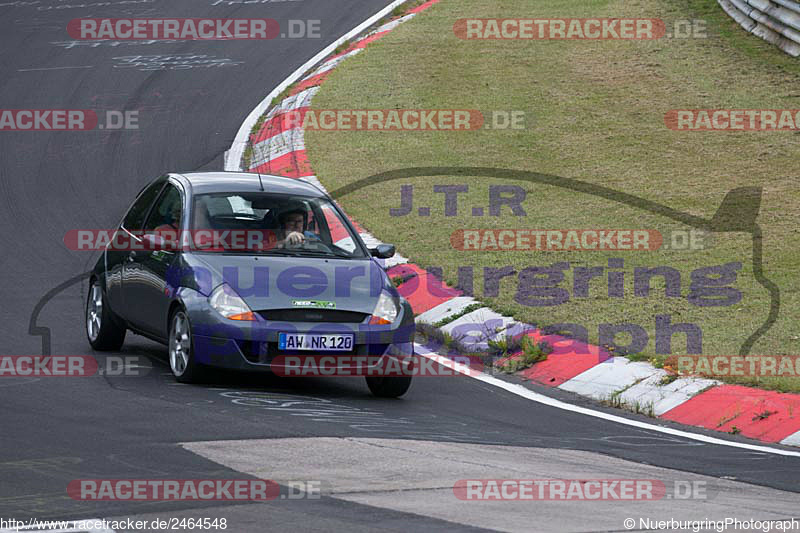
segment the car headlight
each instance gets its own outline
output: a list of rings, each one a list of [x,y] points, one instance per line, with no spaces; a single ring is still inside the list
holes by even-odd
[[[256,317],[245,302],[227,283],[223,283],[214,290],[208,299],[210,306],[224,317],[231,320],[250,321],[255,321]]]
[[[390,324],[394,322],[399,313],[399,307],[395,298],[385,292],[381,292],[380,296],[370,319],[369,324]]]

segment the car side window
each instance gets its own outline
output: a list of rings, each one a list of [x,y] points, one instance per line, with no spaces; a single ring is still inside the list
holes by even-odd
[[[331,238],[324,215],[318,205],[313,204],[310,207],[309,214],[308,231],[315,233],[324,243],[332,243]]]
[[[159,180],[149,186],[142,192],[129,210],[124,219],[123,226],[127,231],[137,231],[143,228],[146,216],[150,207],[153,203],[164,185],[164,181]]]
[[[144,231],[148,233],[167,231],[175,231],[180,229],[180,225],[182,212],[182,201],[180,193],[176,186],[168,183],[153,207],[144,226]]]

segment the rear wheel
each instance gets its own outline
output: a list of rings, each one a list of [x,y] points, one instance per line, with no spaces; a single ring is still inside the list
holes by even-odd
[[[87,337],[92,348],[99,351],[115,351],[120,349],[123,345],[127,329],[116,322],[108,305],[100,282],[95,279],[91,282],[87,299],[85,316]]]
[[[168,345],[170,368],[177,381],[184,383],[192,383],[201,379],[201,368],[195,361],[190,322],[188,317],[183,309],[178,309],[172,316],[170,322],[169,341]]]
[[[395,377],[375,376],[375,377],[365,377],[369,389],[374,396],[384,398],[396,398],[405,394],[408,390],[411,384],[412,376],[399,376]]]

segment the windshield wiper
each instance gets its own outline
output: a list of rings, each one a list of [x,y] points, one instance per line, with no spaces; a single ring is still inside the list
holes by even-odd
[[[315,257],[328,258],[333,257],[347,259],[353,259],[352,255],[336,251],[305,250],[303,249],[278,249],[274,248],[265,250],[255,248],[249,249],[221,249],[210,247],[198,248],[195,251],[202,252],[207,252],[236,255],[249,255],[253,254],[268,255],[291,257]]]
[[[293,256],[324,257],[351,258],[353,257],[348,254],[344,254],[333,251],[307,250],[302,249],[282,249],[278,250],[273,250],[266,252],[278,255]]]

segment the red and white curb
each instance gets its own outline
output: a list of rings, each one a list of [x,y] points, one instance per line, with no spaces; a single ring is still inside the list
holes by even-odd
[[[510,335],[528,335],[539,341],[547,341],[554,349],[546,360],[518,373],[521,377],[539,384],[564,390],[663,419],[719,431],[738,434],[767,442],[800,446],[800,394],[789,394],[721,383],[715,380],[686,377],[670,380],[667,372],[644,362],[634,362],[622,357],[614,357],[602,348],[554,335],[544,335],[532,325],[521,324],[486,307],[462,314],[468,307],[480,302],[445,284],[434,274],[397,255],[385,263],[389,276],[407,279],[398,289],[409,302],[420,323],[435,324],[450,317],[458,317],[440,328],[471,349],[486,350],[488,341]],[[247,118],[226,157],[225,170],[240,171],[243,152],[248,140],[252,145],[250,171],[302,179],[326,190],[314,174],[306,155],[304,133],[300,126],[285,129],[285,123],[303,123],[280,120],[289,111],[302,114],[310,109],[313,98],[330,73],[344,60],[363,51],[366,46],[439,1],[432,0],[360,37],[342,53],[332,54],[338,45],[356,37],[405,0],[392,3],[317,55],[273,90]],[[460,372],[537,401],[619,422],[626,419],[556,401],[528,390],[450,361]],[[742,444],[637,422],[642,427],[673,434],[693,435],[696,440],[781,452],[776,449]],[[382,242],[353,222],[365,243],[372,248]],[[295,82],[299,82],[279,104],[269,109],[271,101]],[[443,363],[447,358],[418,346],[420,353]],[[258,132],[248,138],[249,133],[264,113],[266,117]]]

